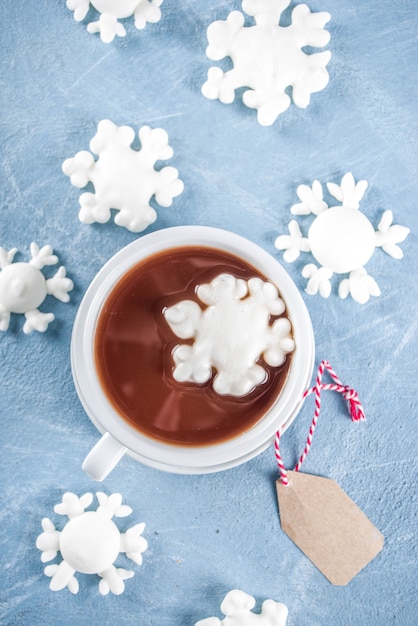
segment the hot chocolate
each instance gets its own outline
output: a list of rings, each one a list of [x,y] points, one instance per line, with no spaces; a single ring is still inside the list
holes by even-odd
[[[286,381],[292,358],[292,354],[287,354],[283,364],[275,367],[260,359],[260,363],[266,372],[265,380],[245,396],[220,395],[213,389],[212,380],[202,383],[176,380],[173,374],[173,351],[179,340],[164,317],[164,311],[184,300],[197,300],[196,289],[199,285],[206,284],[223,273],[245,280],[254,278],[267,279],[248,263],[227,252],[205,246],[185,246],[170,249],[154,254],[131,268],[112,289],[99,314],[94,341],[94,359],[101,386],[116,411],[131,425],[148,436],[166,443],[185,446],[199,446],[219,443],[243,433],[257,423],[275,401]],[[278,317],[288,317],[285,310],[280,316],[272,316],[271,323]]]

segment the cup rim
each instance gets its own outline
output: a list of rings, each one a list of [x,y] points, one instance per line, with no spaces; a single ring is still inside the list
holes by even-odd
[[[81,302],[74,322],[71,340],[71,367],[76,390],[85,412],[101,434],[108,433],[122,445],[126,447],[128,455],[145,465],[168,472],[197,474],[214,472],[234,467],[258,455],[270,445],[278,429],[286,430],[295,418],[302,403],[302,396],[311,379],[314,362],[314,338],[312,325],[308,310],[297,287],[284,268],[272,255],[255,243],[233,232],[213,227],[188,225],[171,227],[147,234],[125,246],[106,262],[90,283]],[[193,447],[161,442],[138,431],[119,415],[107,399],[98,379],[94,364],[94,336],[98,317],[102,307],[111,290],[127,270],[149,257],[164,250],[182,248],[188,246],[202,246],[226,251],[239,257],[256,268],[277,286],[286,306],[291,323],[296,346],[285,385],[275,402],[259,421],[242,434],[223,442]]]

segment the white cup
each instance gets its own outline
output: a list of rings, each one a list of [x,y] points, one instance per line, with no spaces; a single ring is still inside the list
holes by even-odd
[[[295,284],[280,264],[268,253],[257,245],[238,235],[222,229],[200,226],[179,226],[161,230],[139,238],[121,250],[105,264],[93,280],[80,305],[74,324],[71,345],[71,360],[74,383],[81,402],[87,414],[102,436],[84,460],[83,470],[95,480],[102,481],[125,454],[148,466],[173,473],[198,474],[214,472],[234,467],[254,457],[263,451],[271,444],[278,429],[286,429],[296,416],[302,403],[302,396],[310,381],[314,362],[314,338],[310,317],[304,302]],[[292,356],[288,377],[275,402],[259,421],[247,431],[226,441],[205,446],[182,446],[161,442],[149,437],[137,430],[121,417],[108,400],[100,384],[94,362],[94,340],[97,321],[103,305],[109,294],[122,276],[133,266],[153,255],[167,249],[183,248],[189,246],[201,246],[231,253],[254,267],[277,287],[286,305],[296,346]]]

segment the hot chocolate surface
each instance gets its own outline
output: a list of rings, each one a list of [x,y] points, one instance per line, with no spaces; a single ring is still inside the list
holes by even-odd
[[[263,361],[262,366],[266,372],[265,380],[246,396],[220,395],[213,389],[212,379],[203,383],[176,380],[173,375],[173,350],[179,341],[164,317],[164,312],[184,299],[199,302],[196,293],[199,285],[210,283],[216,276],[225,273],[244,280],[255,278],[266,280],[256,269],[230,253],[206,247],[190,246],[170,250],[154,255],[130,269],[115,286],[106,301],[99,316],[95,337],[95,362],[101,384],[108,398],[119,414],[138,430],[154,438],[176,445],[208,445],[229,439],[251,428],[273,404],[286,380],[291,362],[291,354],[286,355],[283,365],[274,367]],[[286,317],[285,310],[279,317]],[[278,316],[271,316],[272,323]]]

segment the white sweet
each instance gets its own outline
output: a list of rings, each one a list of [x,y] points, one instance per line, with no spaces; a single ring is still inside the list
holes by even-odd
[[[26,319],[23,329],[24,334],[28,334],[35,330],[43,333],[55,318],[53,313],[42,313],[38,309],[45,299],[47,295],[51,295],[63,302],[69,302],[68,292],[72,290],[74,285],[71,279],[67,278],[65,267],[61,266],[52,278],[46,279],[40,270],[45,266],[57,264],[58,259],[50,245],[46,245],[40,249],[36,243],[31,243],[30,250],[32,258],[28,263],[23,262],[13,263],[14,256],[17,251],[15,248],[9,251],[0,248],[0,316],[0,331],[6,331],[9,326],[11,313],[24,314]]]
[[[262,609],[260,614],[254,614],[252,611],[256,603],[253,597],[240,590],[231,590],[225,597],[221,605],[221,611],[225,614],[225,619],[221,620],[215,617],[211,617],[198,621],[194,626],[285,626],[288,614],[288,609],[284,604],[269,599],[264,601],[262,605]]]
[[[250,88],[243,93],[243,103],[249,107],[257,109],[257,119],[262,126],[272,125],[277,117],[289,107],[291,99],[287,92],[291,86],[294,105],[305,109],[309,104],[311,94],[324,89],[330,79],[326,68],[331,56],[330,50],[309,55],[304,49],[308,46],[316,48],[326,46],[331,36],[324,28],[331,15],[326,12],[312,13],[306,4],[296,5],[291,14],[291,24],[287,26],[279,25],[280,16],[290,3],[290,0],[243,0],[242,7],[247,14],[254,17],[255,25],[244,26],[245,16],[239,11],[232,11],[225,20],[215,21],[208,28],[207,35],[209,44],[206,53],[209,58],[217,61],[229,56],[233,63],[233,68],[225,72],[219,67],[209,68],[207,81],[202,88],[203,95],[210,99],[218,99],[224,103],[232,103],[235,98],[235,90],[241,87]]]
[[[68,8],[74,12],[74,19],[81,22],[87,15],[91,4],[100,14],[99,21],[90,22],[87,26],[88,33],[100,33],[101,40],[105,43],[110,43],[117,36],[122,37],[126,35],[125,27],[117,20],[129,17],[133,15],[135,20],[135,25],[137,29],[142,29],[146,26],[147,22],[154,23],[158,22],[161,17],[161,12],[159,8],[163,0],[67,0],[66,4]]]
[[[167,132],[161,128],[153,129],[144,125],[139,131],[141,150],[132,150],[131,145],[135,137],[134,130],[127,126],[118,126],[108,120],[101,120],[98,125],[97,133],[90,142],[91,153],[87,151],[80,151],[72,158],[65,160],[62,166],[63,172],[70,177],[72,184],[79,188],[84,188],[90,181],[93,185],[95,193],[87,192],[82,194],[79,199],[81,208],[79,218],[81,222],[89,224],[96,222],[103,223],[109,221],[112,209],[118,210],[114,222],[133,232],[140,232],[156,220],[157,212],[148,204],[154,195],[157,203],[164,207],[170,207],[173,199],[183,191],[183,183],[178,177],[178,170],[168,165],[157,172],[153,167],[157,161],[171,158],[174,150],[169,146]],[[93,154],[98,155],[96,162]]]
[[[334,274],[350,274],[340,282],[338,294],[342,299],[350,295],[360,304],[366,303],[371,296],[380,296],[380,290],[376,282],[367,272],[364,267],[373,254],[376,247],[380,247],[391,256],[400,260],[403,256],[402,250],[397,244],[405,240],[409,232],[408,228],[393,224],[393,215],[391,211],[385,211],[376,231],[366,216],[359,210],[360,204],[368,185],[365,179],[356,183],[352,174],[348,173],[343,176],[340,186],[334,183],[327,183],[327,189],[331,195],[342,204],[329,207],[323,198],[322,185],[316,180],[311,187],[301,184],[297,189],[297,194],[301,202],[291,206],[291,212],[295,215],[308,215],[312,214],[316,216],[308,231],[308,236],[304,238],[296,219],[289,222],[289,235],[280,235],[275,242],[277,249],[285,251],[283,257],[286,262],[294,262],[302,252],[311,252],[320,266],[310,263],[303,268],[302,275],[308,279],[306,290],[311,295],[318,293],[327,298],[331,292],[331,279]]]
[[[147,548],[147,542],[142,535],[145,527],[144,523],[135,525],[124,533],[120,532],[111,517],[126,517],[132,513],[132,509],[126,505],[122,505],[122,496],[116,493],[108,496],[101,492],[96,493],[99,505],[95,511],[85,511],[92,502],[94,496],[89,492],[79,498],[69,491],[63,495],[62,502],[53,508],[56,513],[67,516],[69,520],[61,532],[57,531],[53,523],[47,518],[42,519],[42,527],[44,531],[36,540],[36,547],[42,551],[41,560],[47,562],[55,558],[59,550],[63,560],[58,564],[53,564],[46,567],[44,573],[51,578],[50,590],[57,591],[67,587],[74,595],[79,589],[79,584],[74,575],[77,571],[86,574],[96,574],[100,576],[99,591],[102,595],[112,593],[118,595],[124,591],[125,585],[123,581],[135,575],[133,571],[115,567],[114,563],[120,553],[124,553],[138,565],[142,565],[142,554]]]
[[[203,384],[212,378],[212,367],[216,372],[213,381],[213,389],[219,394],[242,396],[249,393],[266,379],[266,370],[257,362],[262,355],[267,364],[276,367],[285,362],[285,355],[294,350],[295,345],[291,335],[291,324],[287,318],[281,316],[270,325],[270,317],[280,315],[286,310],[274,284],[255,277],[248,280],[238,279],[229,274],[220,274],[209,283],[200,285],[196,291],[197,297],[206,307],[203,311],[196,301],[185,300],[164,310],[165,317],[172,331],[181,339],[194,339],[193,344],[178,344],[173,351],[174,366],[173,377],[180,382],[190,381]]]

